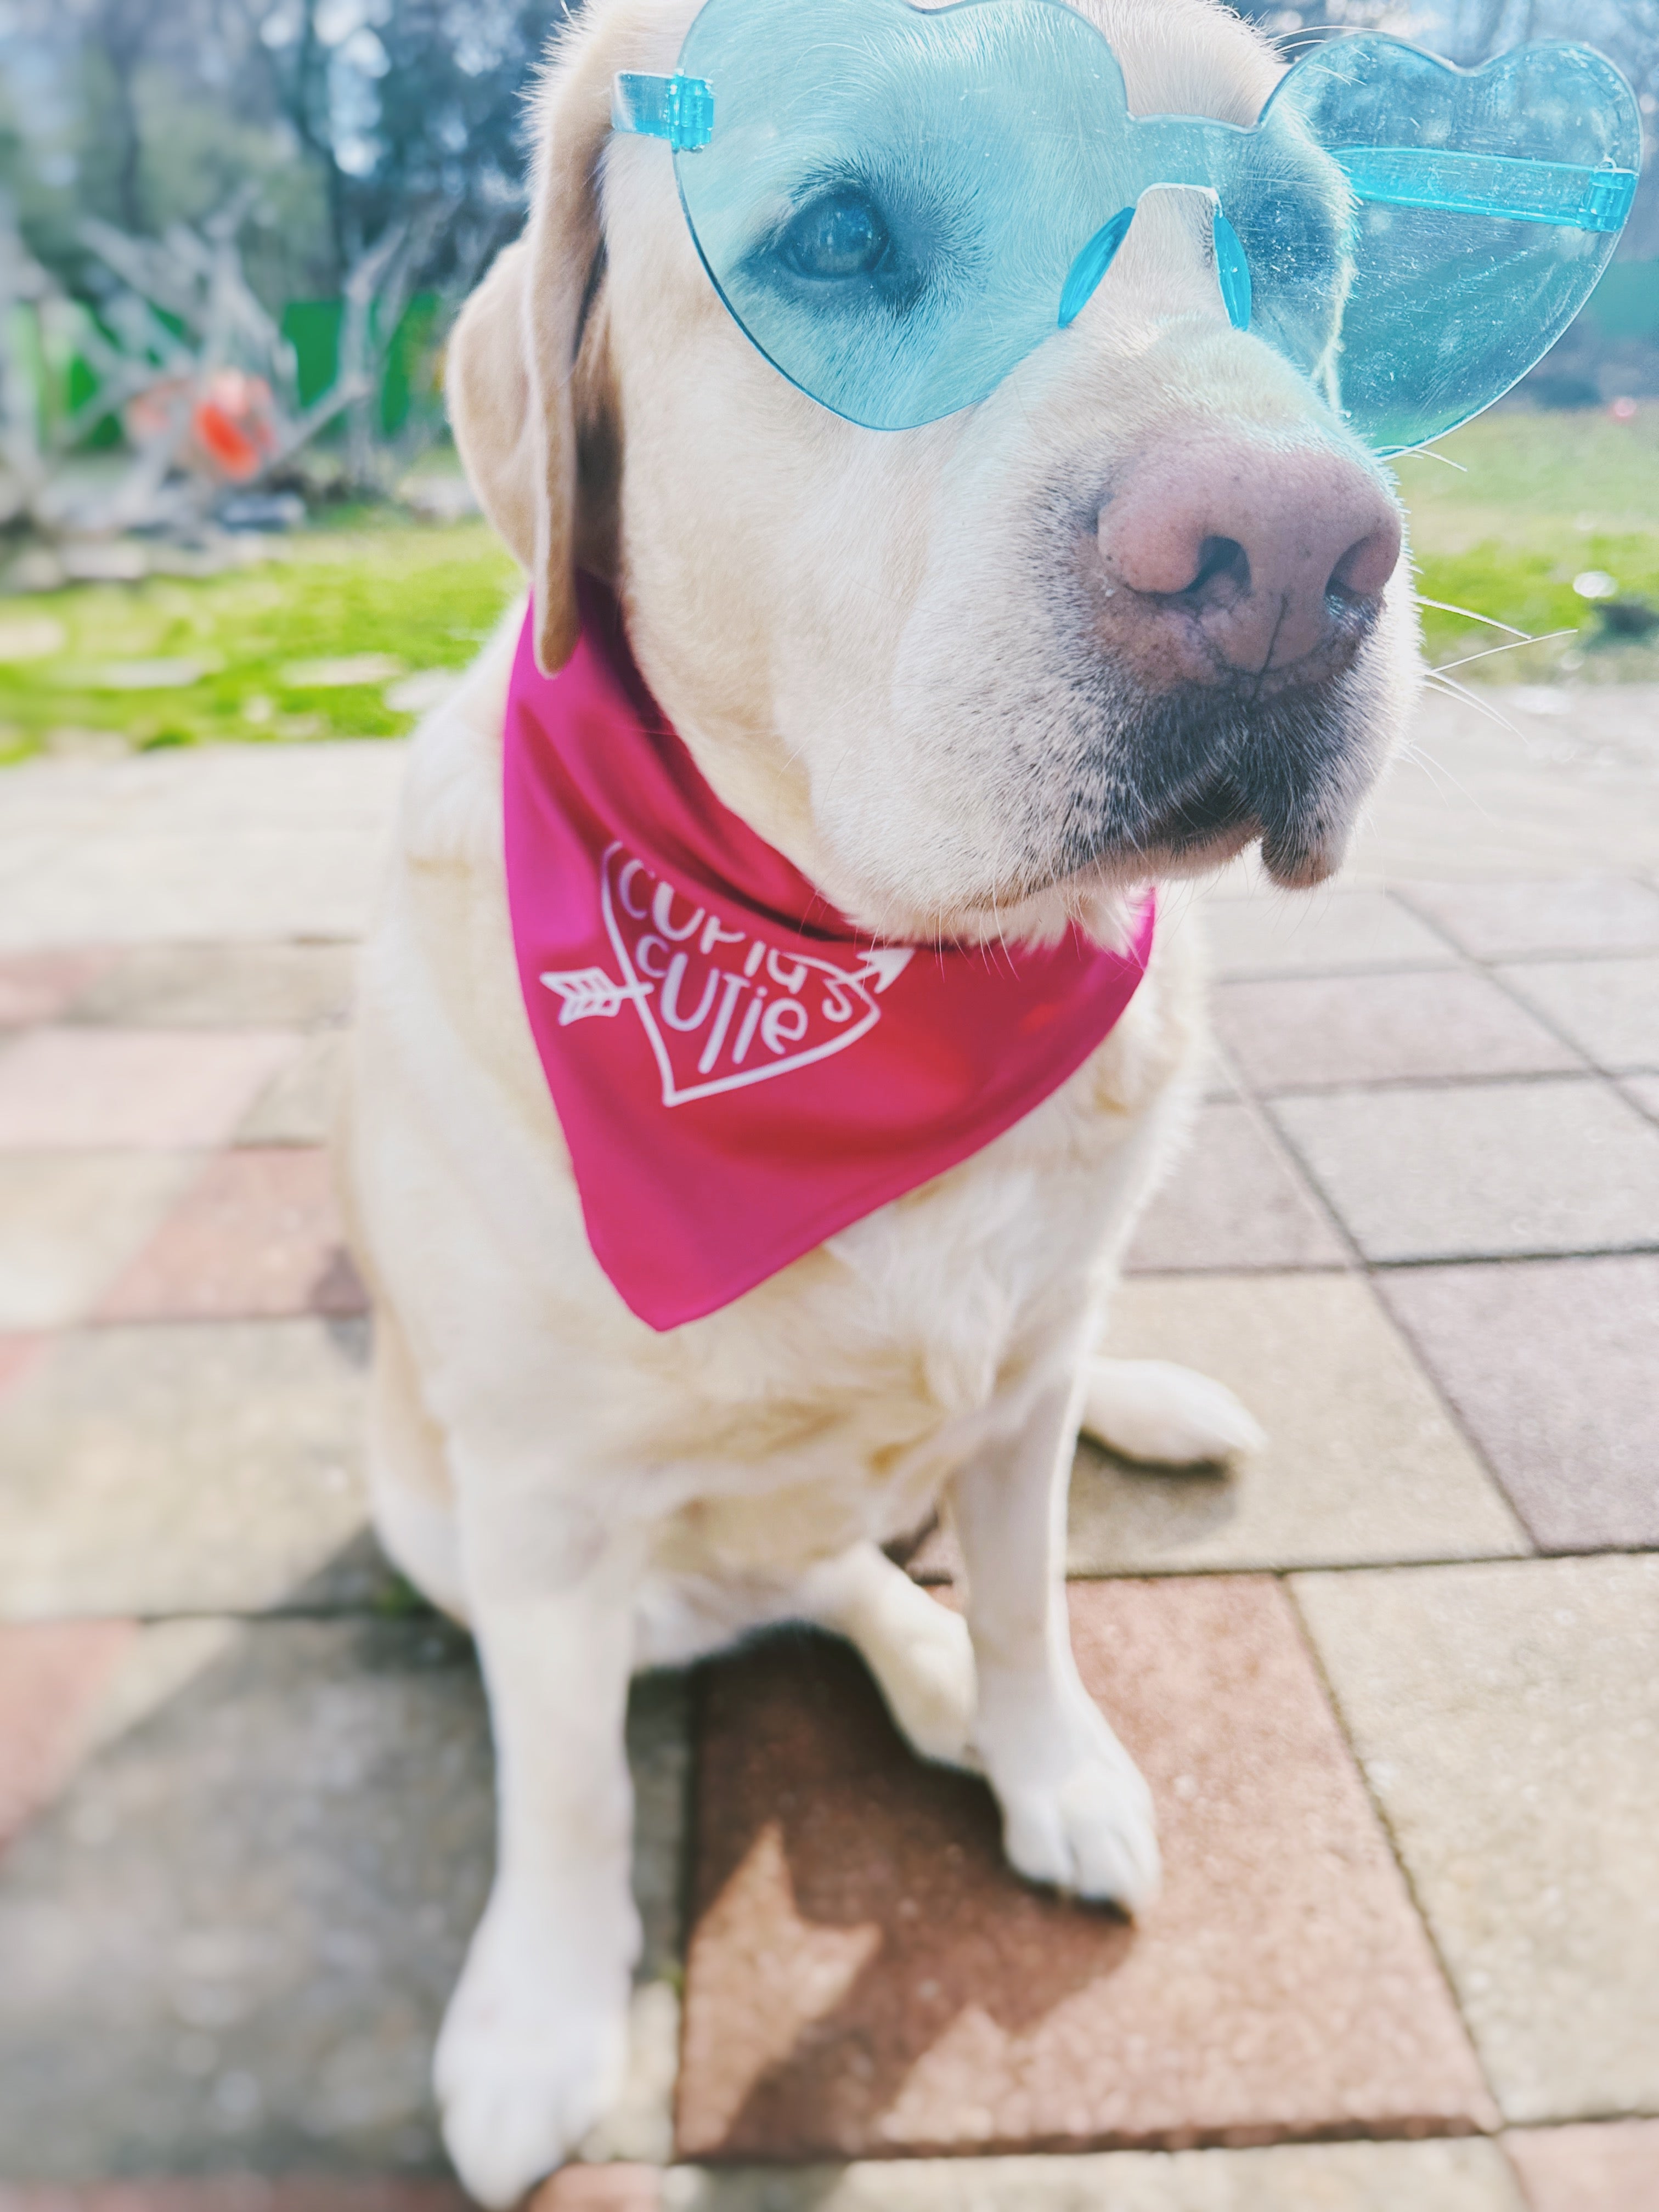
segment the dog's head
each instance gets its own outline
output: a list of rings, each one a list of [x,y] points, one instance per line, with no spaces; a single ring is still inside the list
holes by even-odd
[[[615,72],[672,72],[693,0],[597,0],[560,47],[540,94],[532,222],[469,304],[451,349],[451,404],[461,449],[487,512],[532,575],[541,662],[556,667],[574,642],[574,572],[586,565],[617,583],[642,672],[718,793],[858,919],[890,937],[1046,932],[1150,877],[1212,868],[1256,838],[1277,880],[1310,885],[1338,866],[1359,804],[1394,741],[1416,680],[1414,619],[1400,566],[1401,516],[1386,477],[1308,381],[1261,338],[1232,328],[1218,290],[1205,202],[1191,191],[1152,192],[1089,306],[978,404],[918,429],[874,432],[843,421],[793,387],[748,341],[714,291],[686,226],[665,147],[608,129]],[[1255,33],[1209,0],[1084,0],[1122,63],[1133,109],[1253,122],[1279,71]]]

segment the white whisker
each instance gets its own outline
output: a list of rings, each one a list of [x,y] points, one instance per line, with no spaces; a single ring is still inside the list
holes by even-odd
[[[1441,672],[1431,671],[1427,687],[1468,706],[1487,720],[1492,720],[1519,742],[1525,743],[1522,734],[1507,717],[1467,687],[1449,678],[1441,677]]]
[[[1455,615],[1506,632],[1524,641],[1534,641],[1531,634],[1467,608],[1434,599],[1418,593],[1417,603],[1420,605]]]
[[[1401,748],[1402,757],[1420,766],[1436,784],[1437,792],[1442,795],[1449,789],[1465,799],[1482,815],[1488,815],[1490,809],[1453,773],[1413,742]]]
[[[1441,674],[1496,655],[1520,649],[1529,644],[1540,644],[1578,635],[1577,628],[1568,628],[1533,638],[1517,637],[1476,653],[1468,655],[1452,662],[1437,665],[1434,672]]]

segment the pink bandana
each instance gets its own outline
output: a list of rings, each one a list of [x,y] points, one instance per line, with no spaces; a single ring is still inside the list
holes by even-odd
[[[1150,899],[1128,955],[1101,949],[1074,929],[1052,949],[872,945],[714,796],[642,684],[611,595],[584,579],[581,634],[572,659],[553,679],[536,670],[527,618],[508,691],[504,750],[505,863],[513,933],[530,1024],[568,1145],[593,1252],[630,1310],[657,1330],[668,1329],[719,1309],[848,1224],[976,1152],[1054,1091],[1113,1029],[1141,980],[1153,934]]]

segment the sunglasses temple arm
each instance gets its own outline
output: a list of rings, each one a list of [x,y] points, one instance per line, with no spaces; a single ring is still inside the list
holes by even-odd
[[[712,87],[704,79],[680,75],[668,76],[623,72],[613,77],[611,118],[612,131],[664,138],[676,151],[696,151],[709,144],[713,134],[714,100]]]
[[[1326,149],[1344,173],[1358,199],[1364,203],[1421,209],[1613,234],[1621,231],[1631,210],[1637,183],[1637,173],[1609,167],[1597,168],[1506,156],[1428,149],[1352,146]]]

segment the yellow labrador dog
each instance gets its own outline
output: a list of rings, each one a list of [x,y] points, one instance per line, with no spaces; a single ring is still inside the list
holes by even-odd
[[[376,1303],[372,1462],[376,1518],[387,1551],[425,1592],[477,1632],[501,1778],[499,1870],[436,2053],[447,2142],[471,2191],[502,2207],[572,2152],[618,2080],[637,1928],[628,1883],[630,1795],[622,1729],[629,1676],[788,1618],[821,1623],[855,1643],[918,1753],[982,1771],[1000,1804],[1008,1857],[1028,1877],[1137,1912],[1154,1896],[1159,1869],[1148,1791],[1073,1668],[1061,1578],[1067,1476],[1079,1423],[1138,1460],[1226,1459],[1254,1438],[1245,1410],[1200,1376],[1096,1356],[1111,1267],[1184,1109],[1200,1017],[1178,933],[1166,934],[1127,1014],[1074,1076],[969,1160],[866,1217],[708,1317],[659,1334],[632,1316],[594,1260],[515,973],[502,860],[502,726],[515,622],[414,739],[394,866],[365,960],[343,1158],[356,1243]],[[539,90],[532,220],[467,307],[449,361],[456,437],[485,511],[528,573],[542,668],[571,652],[579,568],[611,582],[644,677],[715,794],[856,922],[888,941],[1053,939],[1073,920],[1109,941],[1147,879],[1206,872],[1255,841],[1280,884],[1311,886],[1337,866],[1358,805],[1398,733],[1417,678],[1397,507],[1377,466],[1277,352],[1229,324],[1194,193],[1150,194],[1097,297],[980,403],[914,431],[862,430],[796,390],[742,334],[698,261],[662,145],[609,130],[613,76],[673,70],[694,0],[593,0]],[[1211,0],[1082,0],[1122,62],[1133,109],[1253,121],[1279,70],[1255,33]],[[965,1613],[941,1608],[883,1553],[937,1507],[952,1522],[968,1570]]]

